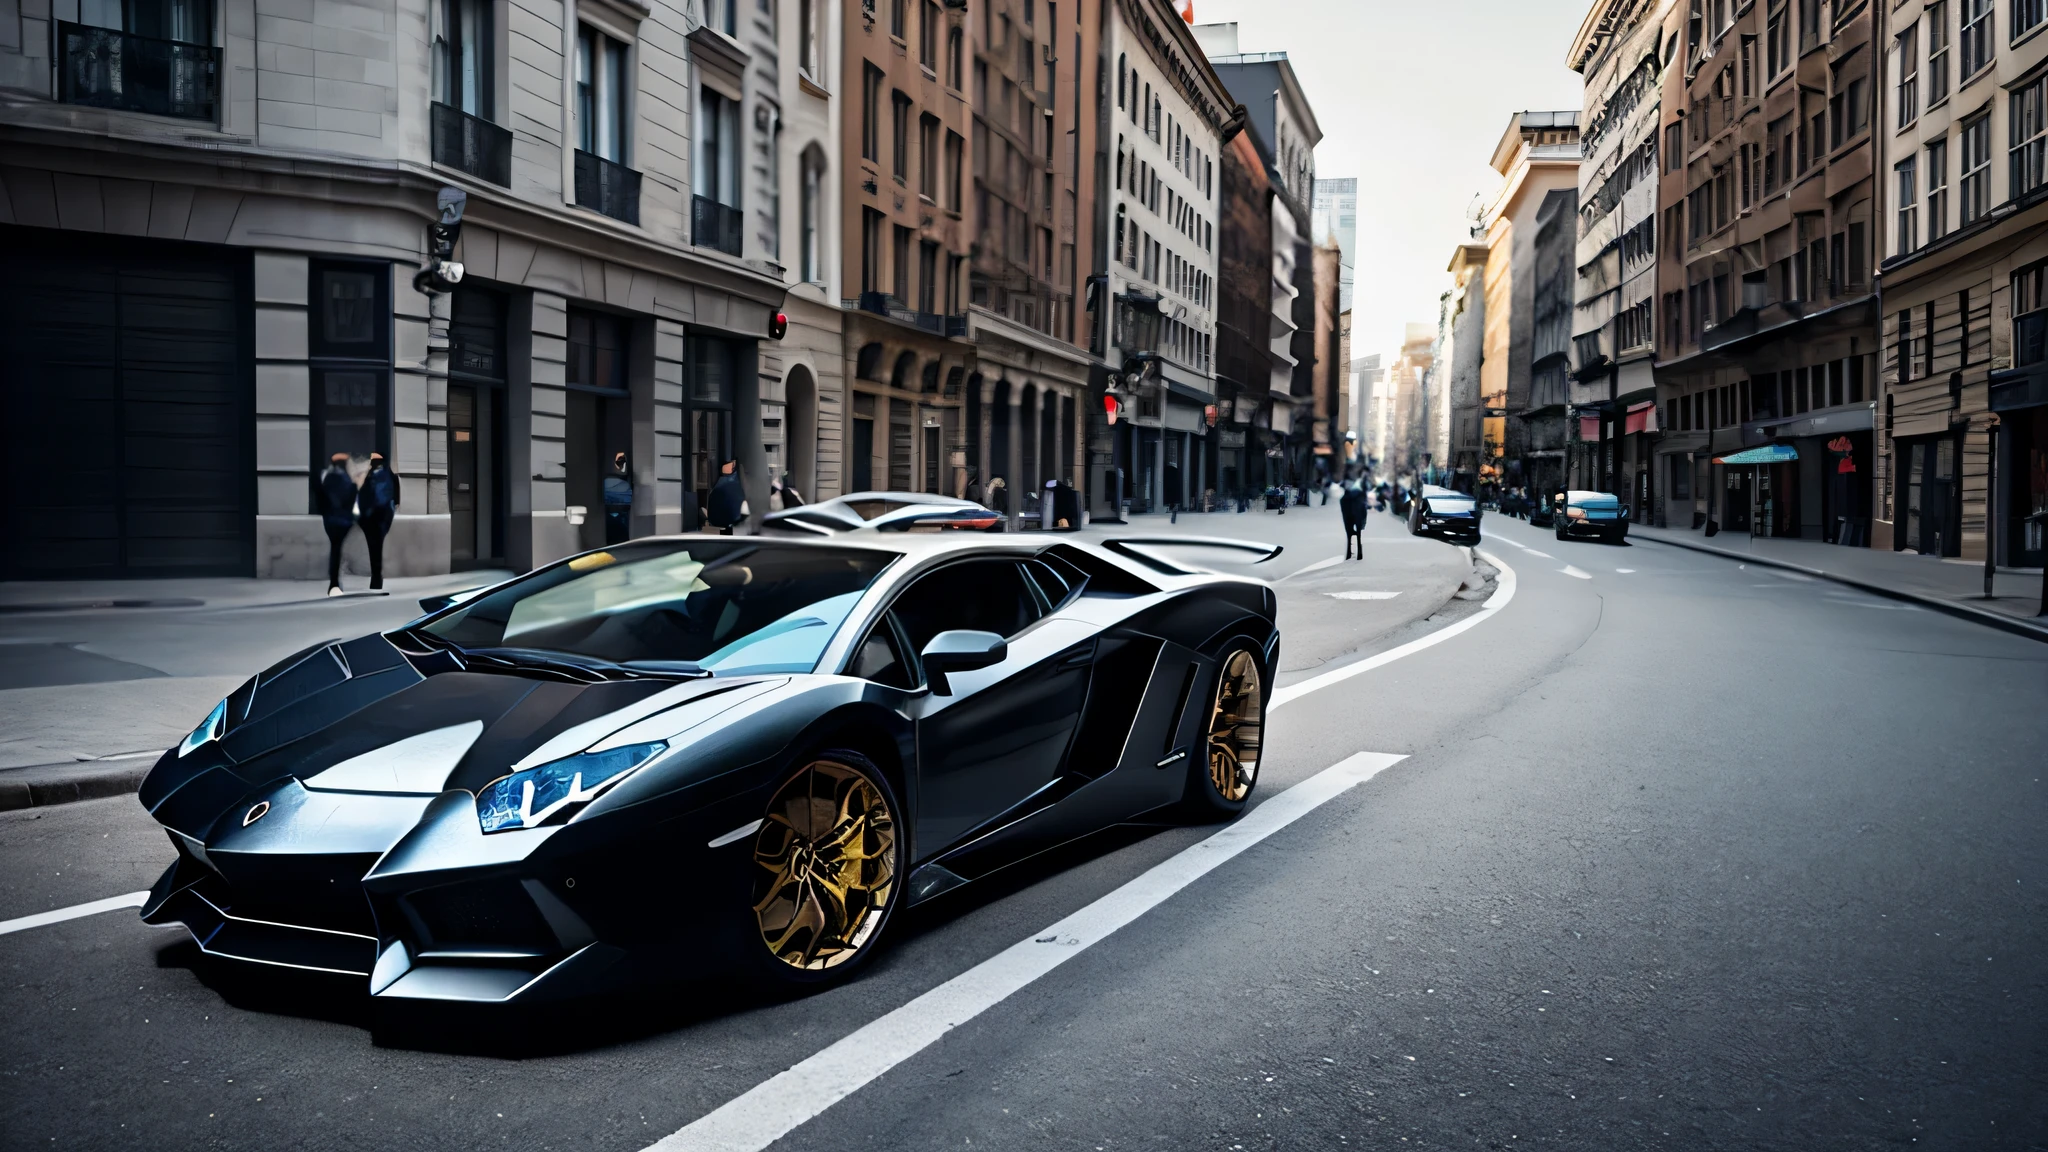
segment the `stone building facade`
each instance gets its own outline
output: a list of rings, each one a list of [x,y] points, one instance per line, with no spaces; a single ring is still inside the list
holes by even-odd
[[[774,186],[764,180],[775,28],[753,5],[630,0],[395,0],[381,5],[329,0],[275,7],[267,0],[226,0],[216,9],[136,2],[111,11],[60,0],[39,12],[8,6],[22,34],[0,42],[0,292],[5,294],[4,436],[12,490],[1,575],[11,578],[168,575],[324,576],[327,543],[314,510],[312,475],[336,451],[360,474],[373,450],[390,458],[404,485],[386,568],[399,576],[467,566],[527,568],[623,535],[691,528],[719,459],[738,457],[756,510],[767,507],[756,349],[785,293],[773,266]],[[467,195],[457,258],[468,271],[452,293],[414,290],[444,188]],[[633,500],[606,516],[601,490],[620,459]]]
[[[2048,115],[2048,12],[2039,4],[1990,5],[1909,0],[1883,15],[1887,77],[1877,116],[1886,149],[1882,170],[1881,357],[1872,546],[1982,560],[1988,545],[2000,564],[2041,566],[2048,523],[2048,232]]]
[[[1859,545],[1869,543],[1877,375],[1876,186],[1875,91],[1882,78],[1875,28],[1880,3],[1700,5],[1676,14],[1666,39],[1678,55],[1666,74],[1661,100],[1658,391],[1663,522],[1675,528],[1704,526]],[[1717,458],[1768,445],[1777,462],[1718,465]]]

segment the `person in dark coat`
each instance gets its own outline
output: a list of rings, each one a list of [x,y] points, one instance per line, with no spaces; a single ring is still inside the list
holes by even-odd
[[[318,478],[316,483],[318,507],[330,543],[328,596],[341,595],[340,572],[343,544],[354,521],[354,511],[358,496],[358,487],[348,472],[349,454],[338,452],[332,455],[329,466]]]
[[[1369,502],[1363,489],[1354,481],[1345,486],[1339,502],[1347,539],[1346,559],[1363,559],[1362,532],[1367,520]]]
[[[721,466],[721,474],[708,493],[708,522],[722,535],[732,535],[735,527],[745,518],[745,499],[742,484],[737,472],[736,460],[727,459]]]
[[[612,472],[604,478],[601,492],[605,516],[605,541],[606,545],[624,542],[630,538],[633,487],[628,468],[628,456],[622,451],[615,454]]]
[[[359,522],[365,535],[371,570],[371,590],[382,590],[382,549],[400,502],[400,482],[381,453],[373,452],[370,457],[370,469],[364,478],[357,497],[357,504],[360,514]]]

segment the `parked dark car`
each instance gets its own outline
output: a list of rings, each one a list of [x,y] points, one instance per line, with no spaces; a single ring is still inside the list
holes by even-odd
[[[1412,535],[1437,535],[1477,542],[1480,535],[1481,512],[1473,496],[1450,489],[1426,484],[1411,500],[1408,516],[1408,526]]]
[[[1557,494],[1553,499],[1551,521],[1557,540],[1592,538],[1610,542],[1618,542],[1626,538],[1628,509],[1615,494],[1590,491],[1572,490]]]

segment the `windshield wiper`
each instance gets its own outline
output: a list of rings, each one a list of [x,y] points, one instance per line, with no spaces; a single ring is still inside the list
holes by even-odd
[[[711,671],[692,661],[680,660],[631,660],[622,662],[616,666],[633,673],[669,678],[684,679],[707,678],[713,675]]]

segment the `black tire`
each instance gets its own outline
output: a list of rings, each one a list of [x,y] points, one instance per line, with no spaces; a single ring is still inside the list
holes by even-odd
[[[749,972],[761,983],[786,989],[819,989],[846,981],[869,963],[882,945],[907,881],[906,816],[886,775],[866,756],[851,749],[829,749],[800,757],[772,794],[753,842],[749,890],[741,892]],[[824,830],[816,826],[820,815],[833,822]]]
[[[1202,699],[1204,710],[1202,740],[1191,759],[1186,804],[1192,818],[1199,820],[1231,819],[1243,811],[1255,789],[1263,739],[1263,722],[1270,690],[1270,673],[1263,652],[1247,639],[1235,639],[1224,649]],[[1244,707],[1243,676],[1250,674],[1254,695],[1250,710]]]

